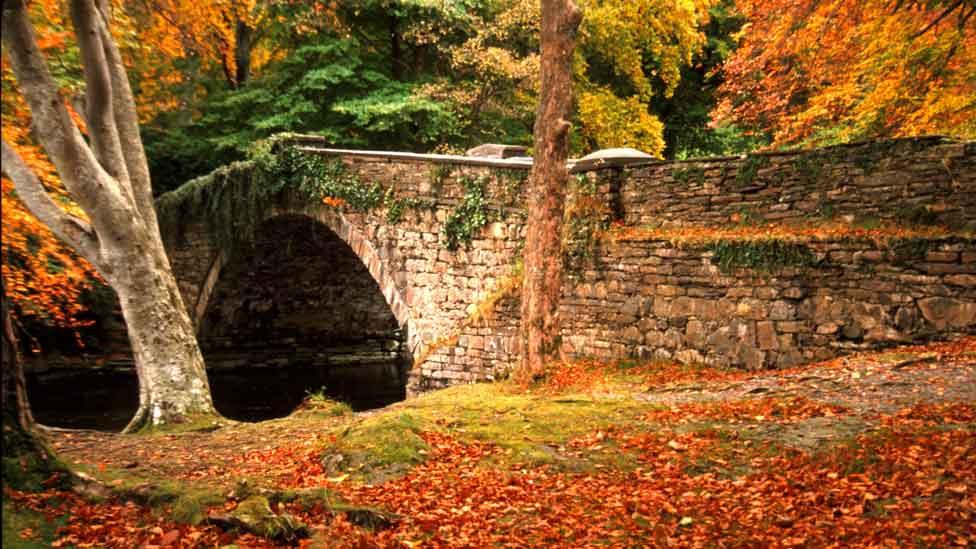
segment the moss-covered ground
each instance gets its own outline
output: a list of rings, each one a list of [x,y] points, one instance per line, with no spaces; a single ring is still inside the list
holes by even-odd
[[[314,399],[288,417],[255,424],[238,423],[211,430],[122,435],[83,431],[50,433],[52,445],[66,464],[98,480],[102,492],[85,496],[9,492],[4,503],[4,544],[82,543],[121,548],[125,543],[182,546],[244,545],[261,547],[287,544],[208,524],[207,516],[233,511],[240,502],[255,496],[266,498],[274,512],[294,516],[309,527],[311,546],[488,546],[695,545],[727,540],[734,545],[940,545],[976,544],[976,337],[958,341],[861,355],[779,372],[742,373],[665,363],[601,363],[583,361],[554,370],[544,384],[529,387],[509,382],[457,386],[423,395],[383,409],[358,414],[325,399]]]

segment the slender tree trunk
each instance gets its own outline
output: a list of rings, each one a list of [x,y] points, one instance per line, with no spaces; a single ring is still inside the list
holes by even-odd
[[[253,42],[253,29],[247,26],[245,22],[241,21],[237,21],[235,31],[235,49],[234,53],[235,57],[236,72],[235,79],[235,88],[241,87],[248,81],[250,73],[251,57]]]
[[[31,431],[34,422],[27,396],[22,357],[20,350],[19,340],[13,327],[12,317],[4,289],[2,297],[2,306],[3,338],[2,347],[3,379],[4,421],[7,422],[7,412],[10,411],[10,419],[14,418],[19,428],[25,431]],[[0,281],[0,288],[2,288],[2,281]]]
[[[524,274],[521,309],[521,371],[533,379],[544,376],[546,363],[558,355],[560,348],[559,302],[562,283],[562,255],[561,242],[565,195],[569,175],[566,166],[569,149],[569,133],[573,102],[572,87],[572,64],[577,29],[581,20],[581,14],[571,0],[541,0],[541,95],[534,128],[534,164],[529,178],[527,231],[524,254]]]
[[[402,58],[401,37],[399,27],[399,22],[396,15],[390,15],[389,20],[389,28],[391,44],[391,73],[394,80],[402,80],[402,68],[403,63]]]

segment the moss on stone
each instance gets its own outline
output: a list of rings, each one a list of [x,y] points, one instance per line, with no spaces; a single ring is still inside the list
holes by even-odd
[[[268,499],[262,496],[252,496],[239,503],[229,516],[232,520],[227,522],[239,521],[240,527],[256,535],[277,541],[292,542],[308,537],[310,533],[308,527],[289,514],[276,514],[271,508]]]
[[[805,244],[770,239],[766,240],[744,241],[720,240],[708,245],[707,249],[714,254],[713,262],[724,272],[730,272],[738,268],[746,268],[759,271],[768,272],[787,267],[808,267],[817,264],[817,258]]]
[[[740,189],[750,186],[756,180],[759,170],[769,165],[770,161],[768,157],[764,155],[756,155],[750,154],[742,161],[737,170],[735,178],[735,187]]]

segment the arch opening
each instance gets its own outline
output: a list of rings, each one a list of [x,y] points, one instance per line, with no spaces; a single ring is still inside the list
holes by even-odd
[[[288,415],[308,393],[323,391],[326,396],[346,402],[357,410],[379,407],[404,399],[409,358],[406,322],[399,322],[381,288],[358,253],[323,222],[304,215],[285,214],[269,218],[259,227],[253,247],[231,256],[221,268],[199,322],[198,337],[204,355],[216,407],[223,414],[234,419],[255,421]]]

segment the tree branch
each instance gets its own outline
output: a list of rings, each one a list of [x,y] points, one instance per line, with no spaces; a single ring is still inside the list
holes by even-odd
[[[100,16],[91,0],[72,0],[70,10],[82,58],[86,88],[85,96],[86,114],[89,134],[96,157],[104,169],[124,187],[128,186],[129,178],[112,108],[113,98],[112,82],[108,72],[101,34],[98,27]]]
[[[97,236],[88,223],[69,214],[60,208],[51,198],[38,178],[6,140],[2,140],[2,170],[13,182],[19,198],[36,217],[47,226],[59,237],[75,249],[91,263],[98,267],[100,256]]]
[[[108,26],[108,13],[102,10],[98,25],[113,89],[113,102],[112,106],[117,129],[136,206],[143,219],[154,231],[158,231],[158,227],[152,193],[151,178],[143,144],[139,129],[138,115],[132,90],[121,54],[110,34]]]
[[[58,87],[51,75],[38,48],[34,34],[26,13],[26,8],[23,0],[5,0],[3,4],[2,37],[17,81],[30,108],[32,116],[32,124],[40,142],[55,165],[64,185],[83,209],[90,213],[113,192],[105,187],[109,177],[100,166],[68,112]]]
[[[958,0],[948,7],[939,15],[921,30],[912,36],[910,40],[914,40],[924,35],[936,26],[954,11],[963,5],[963,0]]]

